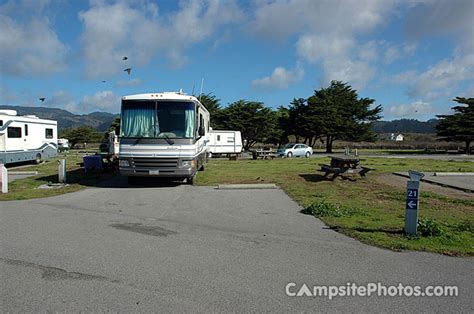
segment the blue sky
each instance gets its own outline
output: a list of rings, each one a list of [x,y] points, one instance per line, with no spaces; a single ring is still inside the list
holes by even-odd
[[[214,93],[224,106],[239,99],[261,101],[270,107],[287,106],[293,98],[307,98],[316,90],[329,85],[331,80],[343,80],[359,91],[359,96],[373,98],[384,107],[384,119],[413,118],[424,120],[449,112],[455,96],[474,97],[474,1],[470,0],[250,0],[206,0],[160,1],[144,0],[116,1],[19,0],[0,2],[0,105],[48,106],[61,108],[77,113],[87,113],[95,111],[119,112],[121,95],[148,92],[171,91],[199,92],[201,81],[204,77],[204,93]],[[132,67],[130,76],[122,70]]]

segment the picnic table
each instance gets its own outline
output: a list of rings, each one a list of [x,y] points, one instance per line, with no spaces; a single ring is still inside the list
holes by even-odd
[[[272,159],[276,157],[276,152],[271,150],[268,150],[259,149],[251,151],[252,152],[252,156],[254,160],[259,159]]]
[[[320,164],[321,167],[320,171],[325,172],[324,177],[330,176],[328,174],[333,174],[332,180],[333,179],[340,175],[352,174],[350,175],[358,174],[363,177],[370,171],[375,169],[371,168],[365,167],[360,164],[361,159],[357,157],[353,156],[331,156],[331,161],[330,165]]]

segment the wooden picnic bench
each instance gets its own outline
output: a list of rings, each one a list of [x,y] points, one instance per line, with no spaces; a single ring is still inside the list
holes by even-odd
[[[276,156],[276,152],[271,150],[265,150],[259,149],[261,150],[254,150],[252,151],[252,155],[253,159],[274,159]]]
[[[351,156],[338,157],[332,156],[330,165],[322,164],[318,164],[322,167],[319,171],[325,172],[324,177],[328,177],[331,174],[333,174],[332,180],[334,180],[337,176],[349,174],[353,175],[358,174],[363,177],[370,171],[375,169],[367,167],[361,166],[359,158]]]

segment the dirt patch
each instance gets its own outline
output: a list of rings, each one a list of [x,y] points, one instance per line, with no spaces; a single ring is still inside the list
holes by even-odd
[[[474,199],[474,194],[447,187],[445,187],[425,182],[421,182],[421,190],[435,193],[446,196],[451,198],[471,200]],[[405,189],[407,182],[407,178],[399,176],[389,173],[384,173],[373,177],[377,182],[388,185],[403,189]]]

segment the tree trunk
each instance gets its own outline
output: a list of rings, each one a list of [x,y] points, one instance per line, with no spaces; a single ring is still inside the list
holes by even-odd
[[[332,153],[333,138],[332,137],[328,135],[326,138],[326,153]]]
[[[465,145],[466,154],[470,155],[470,145],[471,141],[467,141],[466,140]]]

